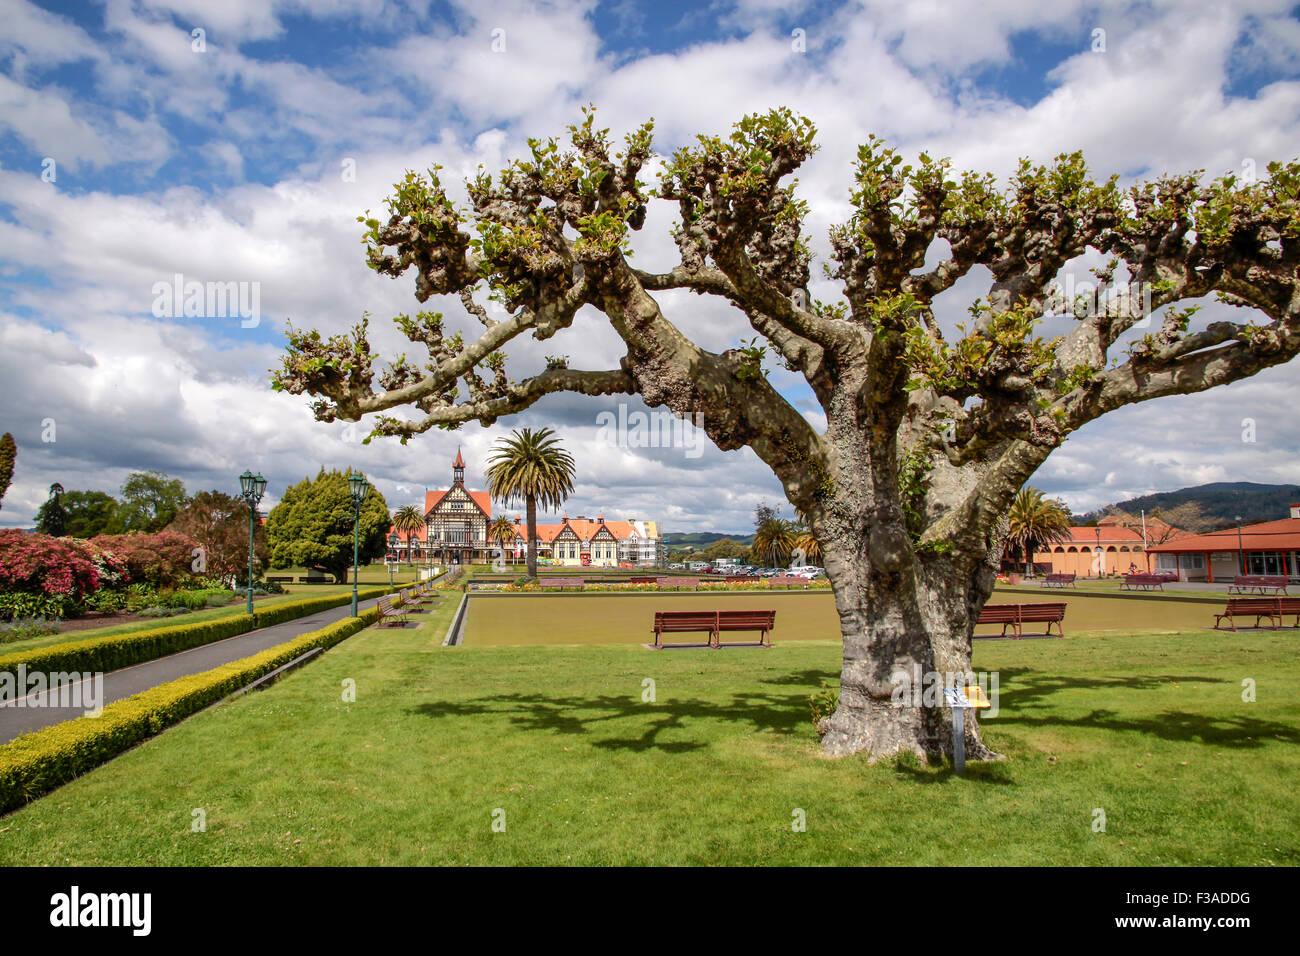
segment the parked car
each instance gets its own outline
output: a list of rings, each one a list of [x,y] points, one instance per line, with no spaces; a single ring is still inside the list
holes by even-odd
[[[789,574],[809,578],[810,579],[825,575],[825,569],[820,567],[809,565],[805,565],[789,569]]]

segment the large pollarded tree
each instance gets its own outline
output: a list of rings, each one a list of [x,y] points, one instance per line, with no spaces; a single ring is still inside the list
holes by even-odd
[[[558,390],[597,395],[632,393],[681,415],[700,415],[706,432],[722,450],[748,446],[772,469],[822,545],[842,627],[844,654],[839,707],[823,726],[826,752],[941,754],[951,749],[950,722],[942,707],[896,706],[892,690],[899,671],[964,672],[970,668],[972,624],[995,584],[1008,506],[1024,482],[1071,432],[1120,406],[1233,382],[1288,360],[1300,350],[1298,163],[1276,165],[1257,183],[1177,174],[1127,188],[1093,179],[1077,153],[1040,166],[1024,161],[1006,188],[987,173],[953,174],[948,163],[923,156],[912,166],[875,137],[860,147],[849,194],[853,212],[831,232],[827,277],[839,283],[843,301],[823,303],[809,295],[811,256],[802,228],[807,209],[791,177],[815,149],[813,124],[784,109],[743,118],[728,137],[702,137],[667,160],[655,193],[637,178],[652,155],[650,123],[632,133],[619,153],[589,115],[569,132],[572,149],[554,140],[530,142],[530,156],[468,183],[468,208],[449,199],[436,173],[409,173],[395,186],[386,220],[365,219],[369,265],[384,276],[414,274],[416,299],[456,296],[483,327],[471,338],[449,332],[436,312],[395,319],[405,337],[427,349],[428,359],[395,358],[377,375],[364,319],[351,333],[329,338],[293,329],[276,387],[316,396],[315,415],[326,422],[378,413],[373,433],[402,438],[476,419],[487,425]],[[503,350],[521,334],[545,340],[568,328],[584,306],[602,312],[627,349],[617,369],[579,370],[558,358],[522,380],[509,377]],[[688,340],[655,295],[684,289],[726,301],[745,315],[761,340],[716,354]],[[653,197],[677,204],[679,264],[659,273],[636,268],[628,244]],[[1044,337],[1038,323],[1059,296],[1055,281],[1065,265],[1091,251],[1101,255],[1097,281],[1110,292],[1068,305],[1077,320],[1062,336]],[[932,312],[934,299],[979,265],[993,278],[959,335],[944,335]],[[803,375],[825,412],[827,427],[819,432],[767,379],[768,356]],[[1189,300],[1215,295],[1252,311],[1243,321],[1193,326]],[[990,757],[975,721],[966,721],[968,755]],[[496,318],[473,296],[485,290],[505,308]],[[382,413],[400,407],[419,410],[410,420]]]

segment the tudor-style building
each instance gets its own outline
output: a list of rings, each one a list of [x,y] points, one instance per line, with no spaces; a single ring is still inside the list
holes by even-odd
[[[538,524],[538,557],[557,565],[602,567],[635,566],[655,566],[661,562],[663,548],[656,522],[633,519],[620,521],[606,520],[602,513],[595,518],[563,516],[560,524]],[[521,562],[526,558],[526,527],[516,515],[513,519],[515,535],[507,554],[507,561]]]
[[[416,561],[443,564],[466,564],[489,561],[493,555],[487,541],[487,527],[491,519],[491,499],[488,492],[468,490],[464,484],[465,462],[459,449],[453,465],[453,485],[447,490],[425,492],[424,512],[425,522],[423,529],[412,534],[408,549],[407,533],[390,527],[388,560],[403,562]]]
[[[459,450],[453,465],[452,487],[442,491],[425,491],[424,527],[408,535],[391,526],[388,535],[388,561],[406,563],[471,564],[503,559],[511,565],[526,561],[526,528],[518,516],[513,516],[514,538],[503,551],[495,540],[489,545],[486,535],[492,516],[489,492],[468,490],[464,485],[465,463]],[[572,566],[655,566],[663,558],[663,544],[655,521],[643,520],[606,521],[602,514],[593,519],[564,516],[559,524],[538,524],[538,557],[549,563]]]

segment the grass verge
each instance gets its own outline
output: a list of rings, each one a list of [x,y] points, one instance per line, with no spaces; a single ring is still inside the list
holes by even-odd
[[[999,673],[1001,713],[986,723],[986,739],[1009,759],[971,767],[959,778],[947,767],[823,758],[809,719],[808,695],[839,674],[840,648],[836,642],[798,641],[765,650],[649,652],[635,646],[438,647],[455,598],[450,594],[419,629],[366,630],[269,690],[208,710],[0,821],[0,860],[7,864],[198,865],[532,864],[1299,865],[1300,673],[1293,634],[1117,634],[1096,638],[978,644],[974,667]],[[206,812],[206,832],[190,831],[195,808]],[[1243,701],[1244,679],[1255,681],[1255,702]],[[340,697],[347,680],[355,681],[355,702]],[[1105,813],[1105,832],[1093,830],[1098,809]]]

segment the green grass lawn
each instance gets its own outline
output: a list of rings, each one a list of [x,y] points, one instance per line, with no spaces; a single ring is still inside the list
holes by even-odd
[[[451,594],[419,630],[365,630],[275,686],[200,714],[0,822],[0,862],[8,864],[881,864],[1300,865],[1300,675],[1295,632],[1110,636],[977,644],[975,668],[999,672],[1001,714],[985,724],[987,740],[1009,759],[970,767],[962,778],[946,767],[823,758],[809,716],[808,695],[839,673],[838,643],[794,640],[769,650],[647,651],[635,645],[438,647],[458,595]],[[1242,702],[1242,679],[1257,681],[1257,703]],[[206,833],[190,832],[194,809],[206,811]],[[340,691],[349,677],[356,682],[356,702],[344,703]],[[1106,814],[1106,832],[1092,830],[1097,807]],[[505,832],[492,831],[493,811],[504,811]],[[655,701],[642,701],[646,679],[654,680]],[[798,810],[806,817],[806,833],[791,828]]]

